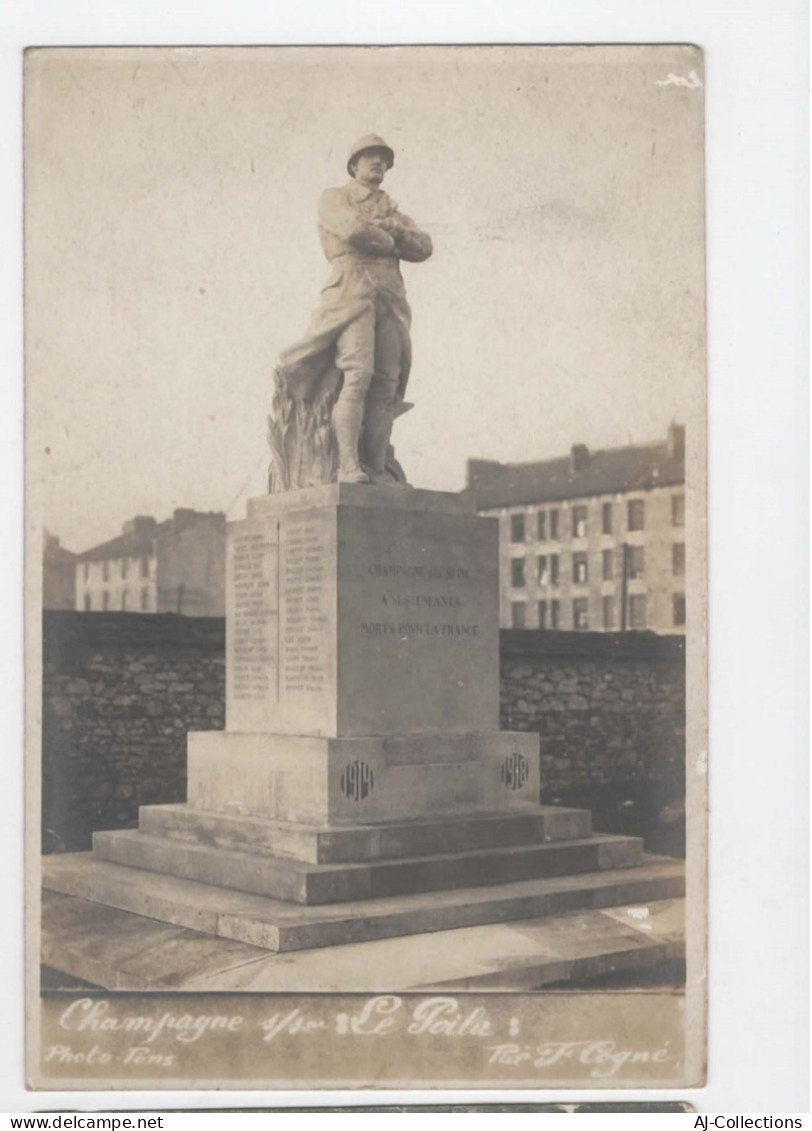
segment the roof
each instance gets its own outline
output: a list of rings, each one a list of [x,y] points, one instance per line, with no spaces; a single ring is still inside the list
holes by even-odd
[[[76,556],[78,561],[96,561],[137,557],[143,554],[154,552],[154,540],[156,536],[171,526],[171,520],[166,520],[139,535],[135,534],[124,534],[96,546]]]
[[[537,503],[618,493],[684,484],[685,478],[684,458],[671,455],[667,440],[655,443],[591,452],[578,470],[574,470],[572,456],[525,464],[506,464],[484,460],[469,460],[466,494],[473,502],[475,509]]]
[[[45,541],[43,552],[43,560],[51,564],[56,562],[63,563],[72,562],[76,560],[79,555],[61,546],[58,538],[51,536]]]

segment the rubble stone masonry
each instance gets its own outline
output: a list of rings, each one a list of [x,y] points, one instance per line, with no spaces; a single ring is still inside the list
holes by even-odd
[[[43,622],[43,839],[46,852],[88,849],[92,830],[136,825],[138,805],[185,801],[186,733],[191,730],[215,730],[224,728],[225,669],[223,619],[156,614],[93,613],[47,610]],[[501,635],[501,726],[505,729],[540,733],[542,800],[593,807],[596,828],[644,835],[656,845],[659,835],[679,827],[684,789],[685,639],[642,633],[503,631]]]

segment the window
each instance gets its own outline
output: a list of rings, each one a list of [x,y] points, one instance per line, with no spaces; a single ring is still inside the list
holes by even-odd
[[[685,543],[676,543],[672,545],[672,572],[674,576],[681,577],[685,575]]]
[[[613,550],[604,550],[602,553],[602,578],[605,582],[611,580],[613,576]]]
[[[583,584],[587,582],[588,578],[588,570],[587,557],[586,553],[575,553],[573,556],[573,569],[572,578],[574,583]]]
[[[672,525],[675,527],[683,527],[685,524],[685,500],[684,495],[674,495],[671,500],[672,516]]]
[[[627,547],[627,575],[629,579],[638,579],[643,577],[645,570],[645,566],[644,547]]]
[[[633,629],[642,629],[646,627],[646,596],[643,594],[632,594],[629,599],[629,613],[630,627]]]
[[[547,620],[548,609],[547,602],[543,600],[538,602],[538,625],[539,629],[545,629],[548,627]]]
[[[587,508],[584,506],[575,506],[572,511],[572,536],[575,538],[581,538],[586,537],[587,529]]]
[[[523,543],[525,540],[525,516],[522,514],[513,514],[511,517],[511,543]]]
[[[148,611],[149,595],[149,591],[145,586],[141,591],[141,611]]]
[[[614,599],[610,596],[604,596],[602,601],[603,627],[606,630],[611,630],[614,626]]]
[[[555,599],[550,602],[550,625],[551,629],[558,629],[560,621],[560,605],[559,600]]]
[[[542,511],[538,511],[537,516],[537,541],[545,541],[547,536],[546,533],[546,512]]]
[[[89,593],[85,593],[84,598],[84,611],[91,611],[92,607],[91,600],[91,596]]]
[[[645,501],[641,499],[636,499],[628,501],[627,508],[627,526],[628,530],[633,531],[643,530],[645,526]]]
[[[675,593],[673,596],[673,622],[674,626],[684,626],[686,623],[686,602],[684,593]]]
[[[141,573],[142,577],[149,577],[149,554],[146,553],[141,556]]]
[[[109,578],[109,563],[106,559],[103,563],[102,570],[103,580],[108,582]]]
[[[538,558],[538,583],[541,585],[547,585],[549,581],[548,563],[548,559],[546,555],[540,555]]]
[[[551,540],[558,540],[559,536],[559,510],[551,510],[549,513],[549,536]]]
[[[127,611],[128,607],[128,592],[123,589],[121,597],[121,605],[122,611]]]
[[[102,594],[102,607],[103,611],[107,611],[109,608],[109,592],[105,589]]]
[[[515,558],[511,560],[511,584],[513,588],[525,586],[525,558]]]
[[[551,555],[549,559],[550,567],[550,584],[556,587],[559,583],[560,575],[560,559],[559,555]]]
[[[613,507],[611,502],[602,503],[602,533],[607,535],[612,533],[613,525]]]
[[[585,598],[577,598],[573,600],[573,628],[577,630],[585,630],[589,628],[589,619],[588,600]]]
[[[526,607],[525,602],[513,602],[511,606],[511,621],[513,629],[521,629],[525,628],[525,613]]]
[[[126,579],[128,571],[128,561],[126,557],[122,559],[120,568],[121,572],[121,577]]]

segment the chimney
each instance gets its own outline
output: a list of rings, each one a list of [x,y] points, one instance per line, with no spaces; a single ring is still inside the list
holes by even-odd
[[[669,427],[667,437],[667,449],[669,458],[677,460],[684,461],[685,457],[685,426],[672,423]]]
[[[571,472],[577,472],[583,469],[588,463],[590,454],[587,446],[583,444],[576,444],[571,447]]]
[[[172,526],[174,534],[180,534],[185,530],[194,526],[198,517],[197,513],[194,509],[188,508],[175,508],[172,520]]]
[[[125,537],[129,536],[140,542],[149,538],[154,534],[157,524],[154,517],[141,515],[129,520],[123,524],[122,532]]]

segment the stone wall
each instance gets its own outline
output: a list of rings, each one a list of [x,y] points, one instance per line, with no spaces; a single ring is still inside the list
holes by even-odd
[[[167,614],[48,612],[43,620],[43,825],[46,851],[87,849],[92,830],[136,825],[138,805],[185,800],[186,731],[224,728],[224,619],[189,618]],[[597,828],[645,836],[651,848],[679,853],[682,845],[682,799],[684,795],[684,639],[643,633],[609,634],[502,631],[502,728],[539,732],[541,743],[542,800],[592,808]]]
[[[685,747],[685,638],[642,633],[545,632],[508,630],[501,633],[501,726],[505,729],[536,731],[540,736],[542,801],[591,807],[597,828],[643,836],[652,849],[679,853],[684,844]]]
[[[45,850],[75,850],[89,847],[92,830],[136,825],[138,805],[186,800],[186,731],[224,728],[224,619],[129,613],[85,613],[45,611],[43,625],[43,838]]]

